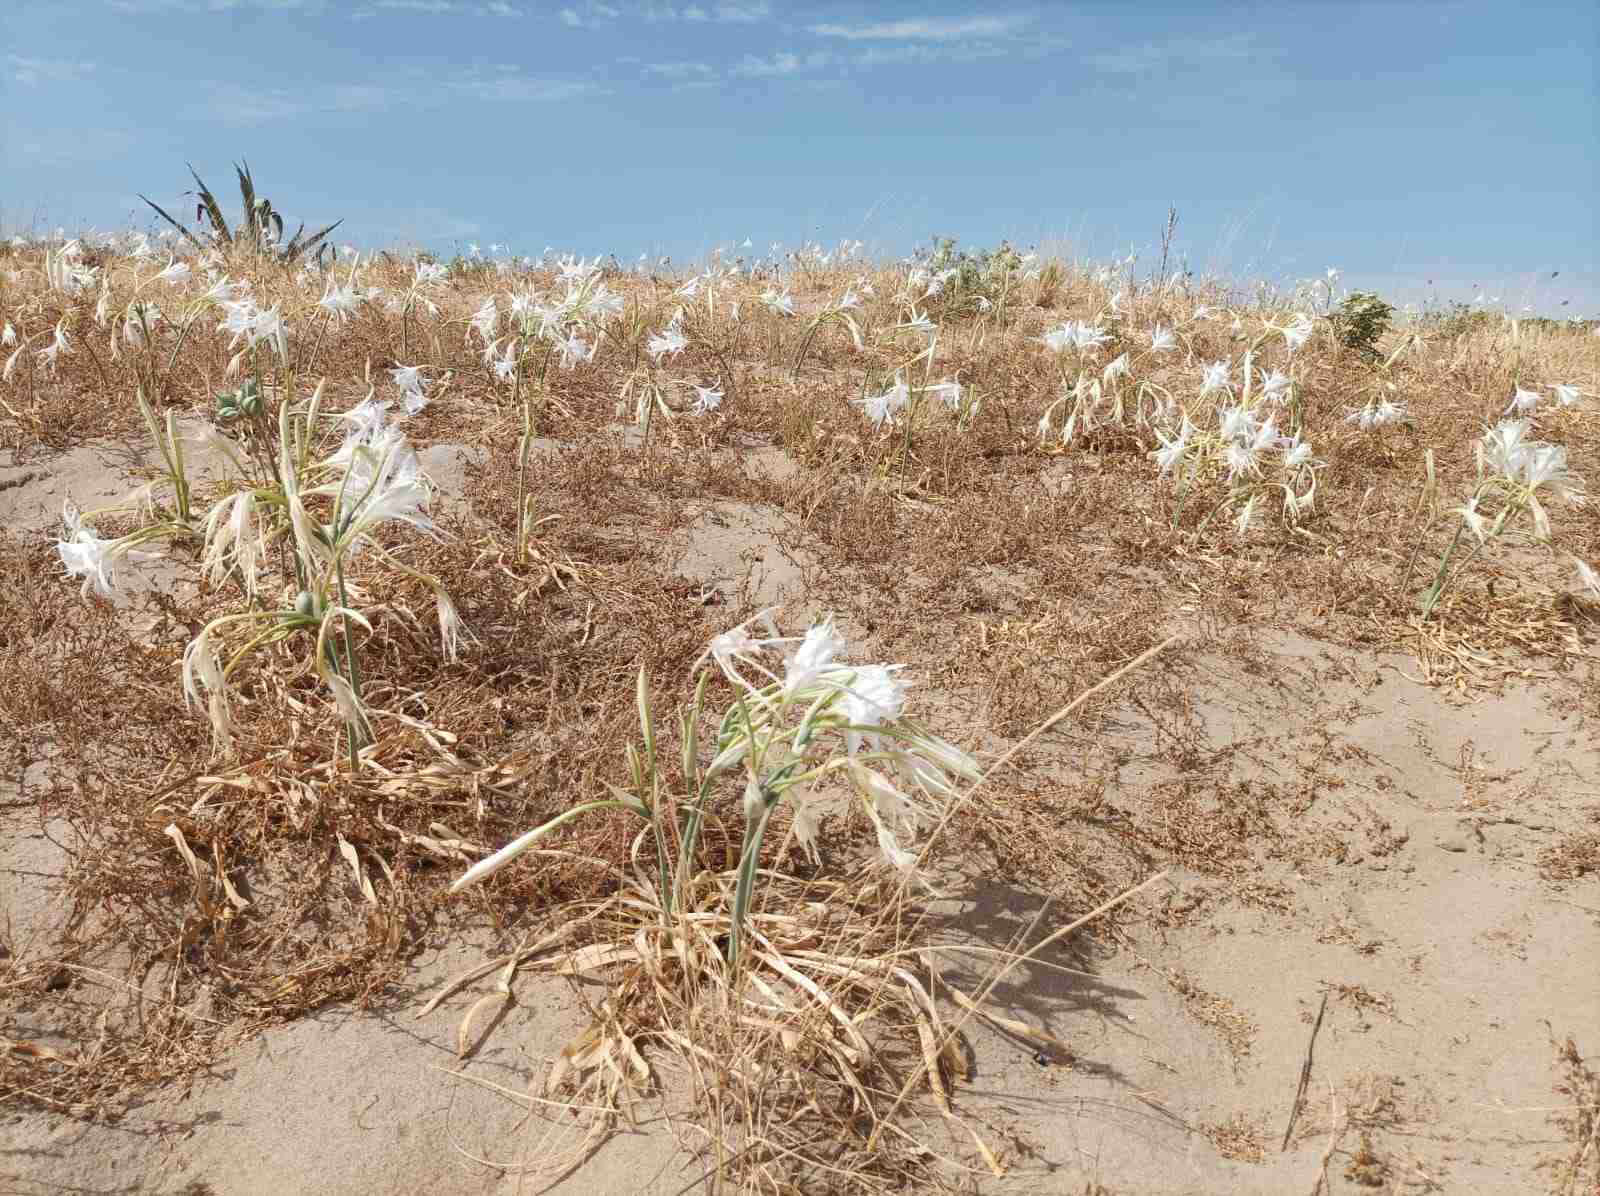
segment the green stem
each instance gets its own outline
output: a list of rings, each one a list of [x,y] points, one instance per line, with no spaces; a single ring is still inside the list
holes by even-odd
[[[1442,557],[1432,585],[1424,596],[1421,617],[1425,621],[1429,618],[1441,599],[1447,583],[1446,575],[1451,557],[1465,529],[1465,523],[1458,526]]]
[[[321,346],[332,317],[331,313],[325,317],[319,330],[318,338],[314,344],[309,360],[300,364],[296,369],[296,373],[313,368],[320,351]]]
[[[760,850],[769,818],[778,801],[764,786],[762,792],[763,800],[754,822],[746,825],[735,895],[729,939],[728,964],[736,966],[742,946],[744,923],[747,916],[760,854]]]
[[[358,663],[353,651],[348,614],[341,614],[341,626],[346,668],[346,678],[358,703],[360,698],[361,682]],[[352,720],[347,726],[347,748],[353,775],[359,768],[358,754],[359,748],[365,746],[365,737],[356,723]],[[348,608],[348,604],[342,560],[336,562],[336,577],[341,607]]]

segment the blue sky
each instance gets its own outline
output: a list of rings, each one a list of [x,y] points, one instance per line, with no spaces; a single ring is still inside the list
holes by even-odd
[[[0,44],[4,107],[0,229],[143,224],[137,191],[178,204],[190,160],[234,210],[231,160],[248,157],[260,188],[293,223],[347,219],[337,238],[365,245],[507,243],[517,252],[662,253],[697,260],[716,244],[858,238],[880,253],[901,254],[936,233],[986,245],[1004,238],[1101,261],[1136,249],[1151,267],[1169,202],[1180,210],[1177,246],[1196,270],[1281,280],[1341,268],[1347,285],[1374,287],[1403,301],[1489,296],[1551,314],[1600,316],[1596,210],[1600,27],[1594,3],[1319,3],[843,4],[748,0],[4,0]]]

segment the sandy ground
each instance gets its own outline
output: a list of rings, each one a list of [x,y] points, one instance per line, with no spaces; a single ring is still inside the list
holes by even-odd
[[[960,1109],[1005,1153],[1009,1176],[977,1182],[979,1191],[1124,1194],[1312,1192],[1331,1140],[1327,1191],[1523,1193],[1550,1190],[1539,1164],[1567,1146],[1551,1123],[1555,1036],[1600,1040],[1600,875],[1559,883],[1540,877],[1539,856],[1566,836],[1595,829],[1600,809],[1600,740],[1570,677],[1544,675],[1468,701],[1412,681],[1408,658],[1364,653],[1284,632],[1256,635],[1246,656],[1186,648],[1167,672],[1183,692],[1186,755],[1175,765],[1163,698],[1136,686],[1090,737],[1064,732],[1047,741],[1033,779],[1101,777],[1105,798],[1093,818],[1063,810],[1063,826],[1097,860],[1119,823],[1167,846],[1164,858],[1124,859],[1126,877],[1166,865],[1171,879],[1115,942],[1076,937],[998,987],[999,1010],[1067,1040],[1071,1054],[1052,1057],[992,1029],[971,1028],[975,1075],[957,1091]],[[521,1162],[564,1143],[580,1167],[555,1185],[559,1192],[675,1193],[702,1188],[695,1132],[666,1074],[661,1098],[640,1107],[639,1125],[584,1153],[571,1125],[536,1116],[474,1079],[525,1092],[582,1024],[594,986],[524,978],[511,1010],[464,1068],[454,1057],[455,1030],[472,991],[419,1018],[429,991],[495,947],[483,941],[434,944],[416,963],[410,985],[367,1011],[336,1007],[249,1039],[186,1090],[143,1093],[117,1124],[89,1123],[12,1104],[0,1106],[0,1193],[491,1193],[546,1190],[553,1176],[519,1174]],[[667,548],[679,571],[733,606],[783,601],[808,609],[806,548],[778,509],[721,502]],[[43,950],[62,915],[55,889],[73,854],[63,827],[40,823],[27,798],[44,773],[38,763],[0,779],[0,922],[13,955]],[[87,447],[45,460],[0,462],[0,521],[50,531],[66,496],[87,507],[131,490],[126,451]],[[1002,946],[1022,930],[1052,890],[997,853],[944,878],[943,931],[950,941]],[[1218,818],[1250,824],[1250,851],[1231,871],[1202,866],[1204,839]],[[38,1009],[0,1007],[0,1032],[16,1040],[49,1038]],[[1229,780],[1235,808],[1183,804],[1185,779]],[[423,454],[434,474],[474,469],[474,452],[440,445]],[[981,725],[981,701],[951,696],[958,710]],[[782,481],[792,465],[769,451],[761,465]],[[1078,911],[1061,909],[1042,922],[1042,934]],[[1294,1100],[1310,1048],[1304,1103]]]

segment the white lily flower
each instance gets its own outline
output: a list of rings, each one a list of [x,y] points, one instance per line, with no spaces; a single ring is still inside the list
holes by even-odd
[[[424,367],[397,365],[390,369],[391,379],[403,394],[419,397],[423,395],[425,387],[421,374]],[[378,420],[381,424],[381,415]]]
[[[178,261],[173,257],[169,255],[169,263],[151,281],[156,282],[168,283],[176,285],[187,281],[191,274],[191,268],[187,263]]]
[[[897,375],[894,385],[887,391],[878,395],[871,395],[852,401],[856,405],[861,407],[869,420],[877,427],[893,422],[896,414],[908,405],[910,392],[902,376]]]
[[[962,388],[959,382],[955,380],[947,380],[925,386],[923,393],[940,399],[948,409],[953,411],[959,408],[962,396]]]
[[[835,658],[843,648],[843,642],[836,631],[831,614],[822,623],[815,625],[808,630],[800,645],[788,660],[783,684],[786,693],[792,693],[813,681],[824,670],[832,666]]]
[[[1242,406],[1232,406],[1219,409],[1219,434],[1224,440],[1240,441],[1250,438],[1254,425],[1254,417],[1250,410]]]
[[[1156,460],[1161,474],[1165,475],[1173,470],[1182,460],[1187,453],[1190,446],[1190,440],[1195,430],[1186,413],[1176,438],[1168,439],[1159,428],[1155,434],[1163,447],[1149,454]]]
[[[1473,496],[1464,506],[1455,509],[1462,517],[1465,524],[1481,544],[1488,538],[1490,527],[1489,521],[1477,508],[1477,497]]]
[[[353,313],[358,309],[363,297],[360,291],[353,286],[337,287],[330,281],[317,306],[342,325],[346,324]]]
[[[495,340],[495,334],[498,327],[499,315],[494,296],[490,294],[469,322],[469,332],[476,330],[486,345]]]
[[[37,353],[38,358],[49,365],[53,374],[57,366],[59,357],[63,353],[70,352],[71,346],[70,336],[66,331],[63,316],[55,326],[52,343],[46,348]]]
[[[1216,390],[1225,389],[1228,385],[1228,381],[1231,370],[1231,364],[1225,360],[1220,360],[1203,367],[1202,380],[1200,395],[1203,396]]]
[[[1296,351],[1308,341],[1314,329],[1314,325],[1310,317],[1304,313],[1296,313],[1281,330],[1290,354]]]
[[[767,608],[745,622],[713,638],[706,651],[695,664],[696,669],[709,656],[730,681],[745,690],[753,692],[761,687],[750,683],[738,670],[737,666],[741,663],[753,668],[764,676],[767,682],[774,682],[778,679],[760,663],[759,654],[764,648],[780,639],[772,619],[773,608]],[[765,624],[769,634],[766,639],[757,639],[749,634],[748,627],[759,620]]]
[[[674,355],[684,350],[688,344],[687,338],[679,328],[674,325],[670,325],[664,332],[651,337],[647,343],[646,350],[658,363],[665,357]]]
[[[258,564],[266,555],[265,528],[256,528],[256,535],[251,535],[255,506],[255,497],[253,491],[245,490],[218,501],[208,514],[204,528],[204,546],[201,565],[211,586],[221,586],[231,568],[237,567],[247,598],[253,601],[256,593]]]
[[[1542,397],[1536,392],[1517,385],[1512,399],[1505,409],[1506,414],[1514,410],[1523,413],[1531,411],[1538,405]]]
[[[1249,475],[1253,476],[1259,473],[1255,447],[1231,440],[1224,448],[1223,456],[1228,468],[1228,480],[1231,484],[1241,476]]]
[[[895,675],[903,666],[872,665],[857,670],[844,690],[843,710],[852,727],[846,734],[847,750],[852,754],[857,753],[864,740],[876,749],[877,737],[865,730],[900,719],[904,709],[906,686]]]
[[[114,598],[119,592],[117,572],[122,562],[141,563],[158,559],[160,554],[136,550],[128,537],[111,540],[102,539],[84,522],[75,506],[68,499],[63,508],[63,520],[67,530],[67,538],[56,543],[57,552],[69,575],[83,577],[82,595],[87,598],[91,590],[108,599]]]
[[[1301,439],[1301,434],[1297,432],[1294,437],[1283,439],[1280,443],[1283,450],[1283,467],[1290,472],[1312,461],[1312,446]]]
[[[696,399],[692,410],[697,414],[705,414],[720,407],[724,397],[722,390],[695,385]]]

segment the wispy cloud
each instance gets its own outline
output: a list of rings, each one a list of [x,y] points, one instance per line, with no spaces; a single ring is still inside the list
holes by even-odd
[[[733,69],[733,73],[743,76],[754,77],[781,76],[794,73],[800,69],[801,63],[800,57],[794,53],[781,52],[765,58],[747,54]]]
[[[487,3],[471,2],[467,0],[373,0],[369,5],[351,14],[358,19],[375,17],[387,13],[412,14],[421,16],[434,15],[476,15],[502,17],[521,17],[526,14],[523,9],[504,0],[491,0]]]
[[[713,19],[726,22],[743,23],[763,21],[771,17],[771,8],[766,2],[755,3],[724,3],[713,5],[708,11],[697,5],[691,5],[683,11],[683,19],[692,20]],[[702,15],[690,16],[691,12]]]
[[[15,160],[18,166],[25,162],[29,167],[47,168],[67,168],[94,165],[123,157],[134,146],[134,136],[126,130],[93,128],[49,129],[19,127],[13,124],[3,129],[6,146],[5,157]]]
[[[500,76],[502,77],[461,80],[446,85],[455,93],[490,102],[557,102],[601,93],[605,90],[598,85],[587,82],[540,79],[523,76]]]
[[[648,73],[670,79],[687,80],[707,77],[715,73],[709,64],[702,62],[666,62],[645,64],[645,69]]]
[[[970,42],[910,43],[873,45],[855,54],[851,60],[856,66],[865,67],[910,63],[968,62],[982,59],[1016,55],[1017,51],[1013,45],[1000,41],[979,40]]]
[[[788,52],[780,52],[765,58],[747,54],[732,69],[733,74],[745,77],[775,77],[792,75],[804,70],[815,70],[828,66],[832,60],[832,55],[824,51],[817,51],[804,55]]]
[[[1120,74],[1140,74],[1167,69],[1176,64],[1187,61],[1211,61],[1246,57],[1254,52],[1250,38],[1241,35],[1229,37],[1200,40],[1191,39],[1136,44],[1095,53],[1089,56],[1089,64],[1105,72]]]
[[[214,87],[205,104],[205,113],[229,126],[251,126],[312,115],[373,114],[396,108],[425,108],[462,100],[496,103],[538,103],[566,101],[604,93],[605,89],[591,82],[529,77],[513,70],[491,75],[478,75],[434,81],[424,86],[351,83],[316,89],[251,89],[230,83]]]
[[[711,3],[698,0],[685,5],[647,0],[622,6],[601,0],[585,0],[580,4],[572,4],[559,10],[558,17],[567,27],[584,28],[609,23],[623,19],[636,19],[648,22],[676,22],[707,23],[711,22],[750,23],[768,20],[772,14],[770,5],[763,0],[726,0],[720,3]]]
[[[324,6],[321,0],[107,0],[108,8],[125,15],[150,15],[171,12],[201,12],[226,13],[238,9],[251,7],[275,10],[320,9]]]
[[[1005,36],[1030,23],[1032,14],[1015,13],[1003,15],[980,15],[956,18],[930,17],[904,19],[856,25],[820,24],[810,26],[808,31],[817,36],[840,38],[853,41],[914,41],[921,40],[942,41]]]
[[[297,116],[312,109],[302,94],[281,90],[267,90],[249,89],[232,83],[217,87],[211,94],[206,105],[211,115],[231,126],[255,125]]]
[[[373,9],[378,10],[409,12],[425,14],[444,14],[458,12],[463,6],[451,0],[374,0]]]
[[[358,6],[338,0],[104,0],[111,11],[130,16],[149,16],[173,13],[226,14],[245,9],[326,13],[364,20],[384,14],[443,15],[473,15],[503,17],[520,17],[526,15],[526,9],[510,0],[367,0]]]
[[[95,63],[40,59],[8,54],[5,60],[13,82],[23,86],[35,87],[43,83],[58,83],[79,81],[95,71]]]

